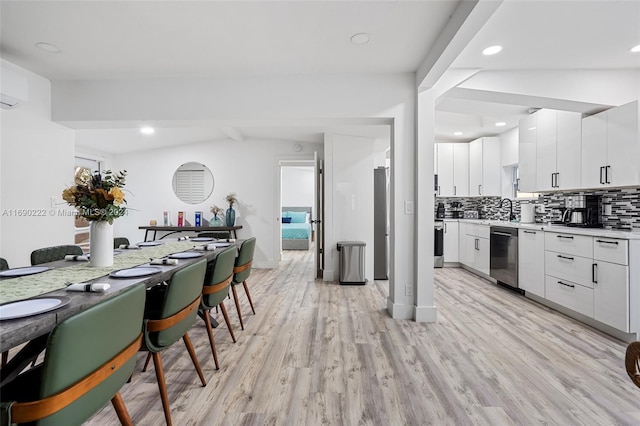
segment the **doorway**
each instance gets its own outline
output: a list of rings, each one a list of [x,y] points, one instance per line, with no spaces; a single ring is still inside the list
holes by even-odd
[[[302,160],[288,161],[282,160],[280,164],[280,190],[279,221],[280,253],[290,253],[294,251],[308,251],[315,252],[314,269],[318,278],[322,276],[321,244],[318,240],[322,235],[321,221],[322,213],[321,204],[316,196],[322,192],[318,190],[318,162],[314,160]]]

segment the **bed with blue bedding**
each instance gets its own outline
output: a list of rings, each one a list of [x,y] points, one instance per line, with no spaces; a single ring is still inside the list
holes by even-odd
[[[312,234],[312,230],[310,221],[311,213],[311,207],[282,207],[282,250],[309,250]]]

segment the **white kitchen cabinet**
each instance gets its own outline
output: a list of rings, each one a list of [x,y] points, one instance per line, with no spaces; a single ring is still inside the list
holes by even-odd
[[[578,113],[543,109],[535,113],[537,118],[536,151],[536,191],[545,191],[575,189],[580,188],[580,161],[576,161],[580,156],[582,141],[582,115]]]
[[[463,251],[461,250],[461,257],[460,262],[471,268],[476,270],[484,274],[489,275],[490,261],[489,226],[489,225],[470,223],[466,223],[464,227],[465,232],[463,246]]]
[[[500,151],[500,138],[496,137],[485,137],[473,141],[469,143],[469,196],[501,196],[501,174]]]
[[[628,332],[630,324],[629,319],[629,266],[594,260],[594,276],[595,280],[594,287],[594,319],[620,330]]]
[[[533,294],[541,297],[545,297],[545,278],[544,259],[545,255],[544,246],[544,232],[539,230],[520,229],[518,235],[518,287],[528,293]]]
[[[444,238],[443,242],[444,262],[459,262],[459,224],[457,220],[444,220]]]
[[[537,148],[536,144],[537,138],[537,117],[535,113],[519,121],[518,162],[518,190],[524,192],[536,192],[536,164]]]
[[[628,240],[594,237],[593,241],[594,249],[594,255],[592,271],[594,286],[594,319],[620,330],[628,332],[630,327],[630,279],[628,261]]]
[[[552,276],[546,275],[545,288],[546,299],[589,317],[593,317],[593,289],[567,280],[563,280]]]
[[[619,187],[640,185],[640,133],[639,129],[640,121],[639,117],[638,100],[585,118],[582,122],[581,182],[583,188]]]
[[[438,187],[437,196],[468,196],[469,186],[468,177],[469,159],[468,144],[462,143],[442,143],[436,144],[437,154]]]

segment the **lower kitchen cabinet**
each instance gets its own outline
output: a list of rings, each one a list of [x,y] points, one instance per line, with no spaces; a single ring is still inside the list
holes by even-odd
[[[607,262],[595,261],[594,266],[594,275],[596,282],[594,285],[594,319],[615,328],[627,332],[629,328],[629,267],[625,265],[620,265]]]
[[[461,236],[462,246],[460,262],[484,274],[489,275],[490,271],[490,256],[489,225],[470,223],[466,223],[464,227],[465,235]]]
[[[520,229],[518,235],[518,287],[528,293],[536,295],[541,297],[545,297],[545,275],[544,262],[545,258],[544,237],[544,232],[539,230],[534,230]]]
[[[594,292],[592,288],[575,283],[570,281],[547,275],[545,283],[545,289],[546,299],[587,316],[593,317],[594,309]]]
[[[446,219],[444,222],[444,262],[459,262],[459,224],[457,220],[451,221]]]

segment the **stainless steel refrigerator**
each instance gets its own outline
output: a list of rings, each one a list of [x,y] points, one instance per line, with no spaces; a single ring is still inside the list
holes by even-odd
[[[389,241],[389,169],[385,167],[379,167],[374,170],[374,270],[374,280],[387,280],[389,267],[388,265]]]

